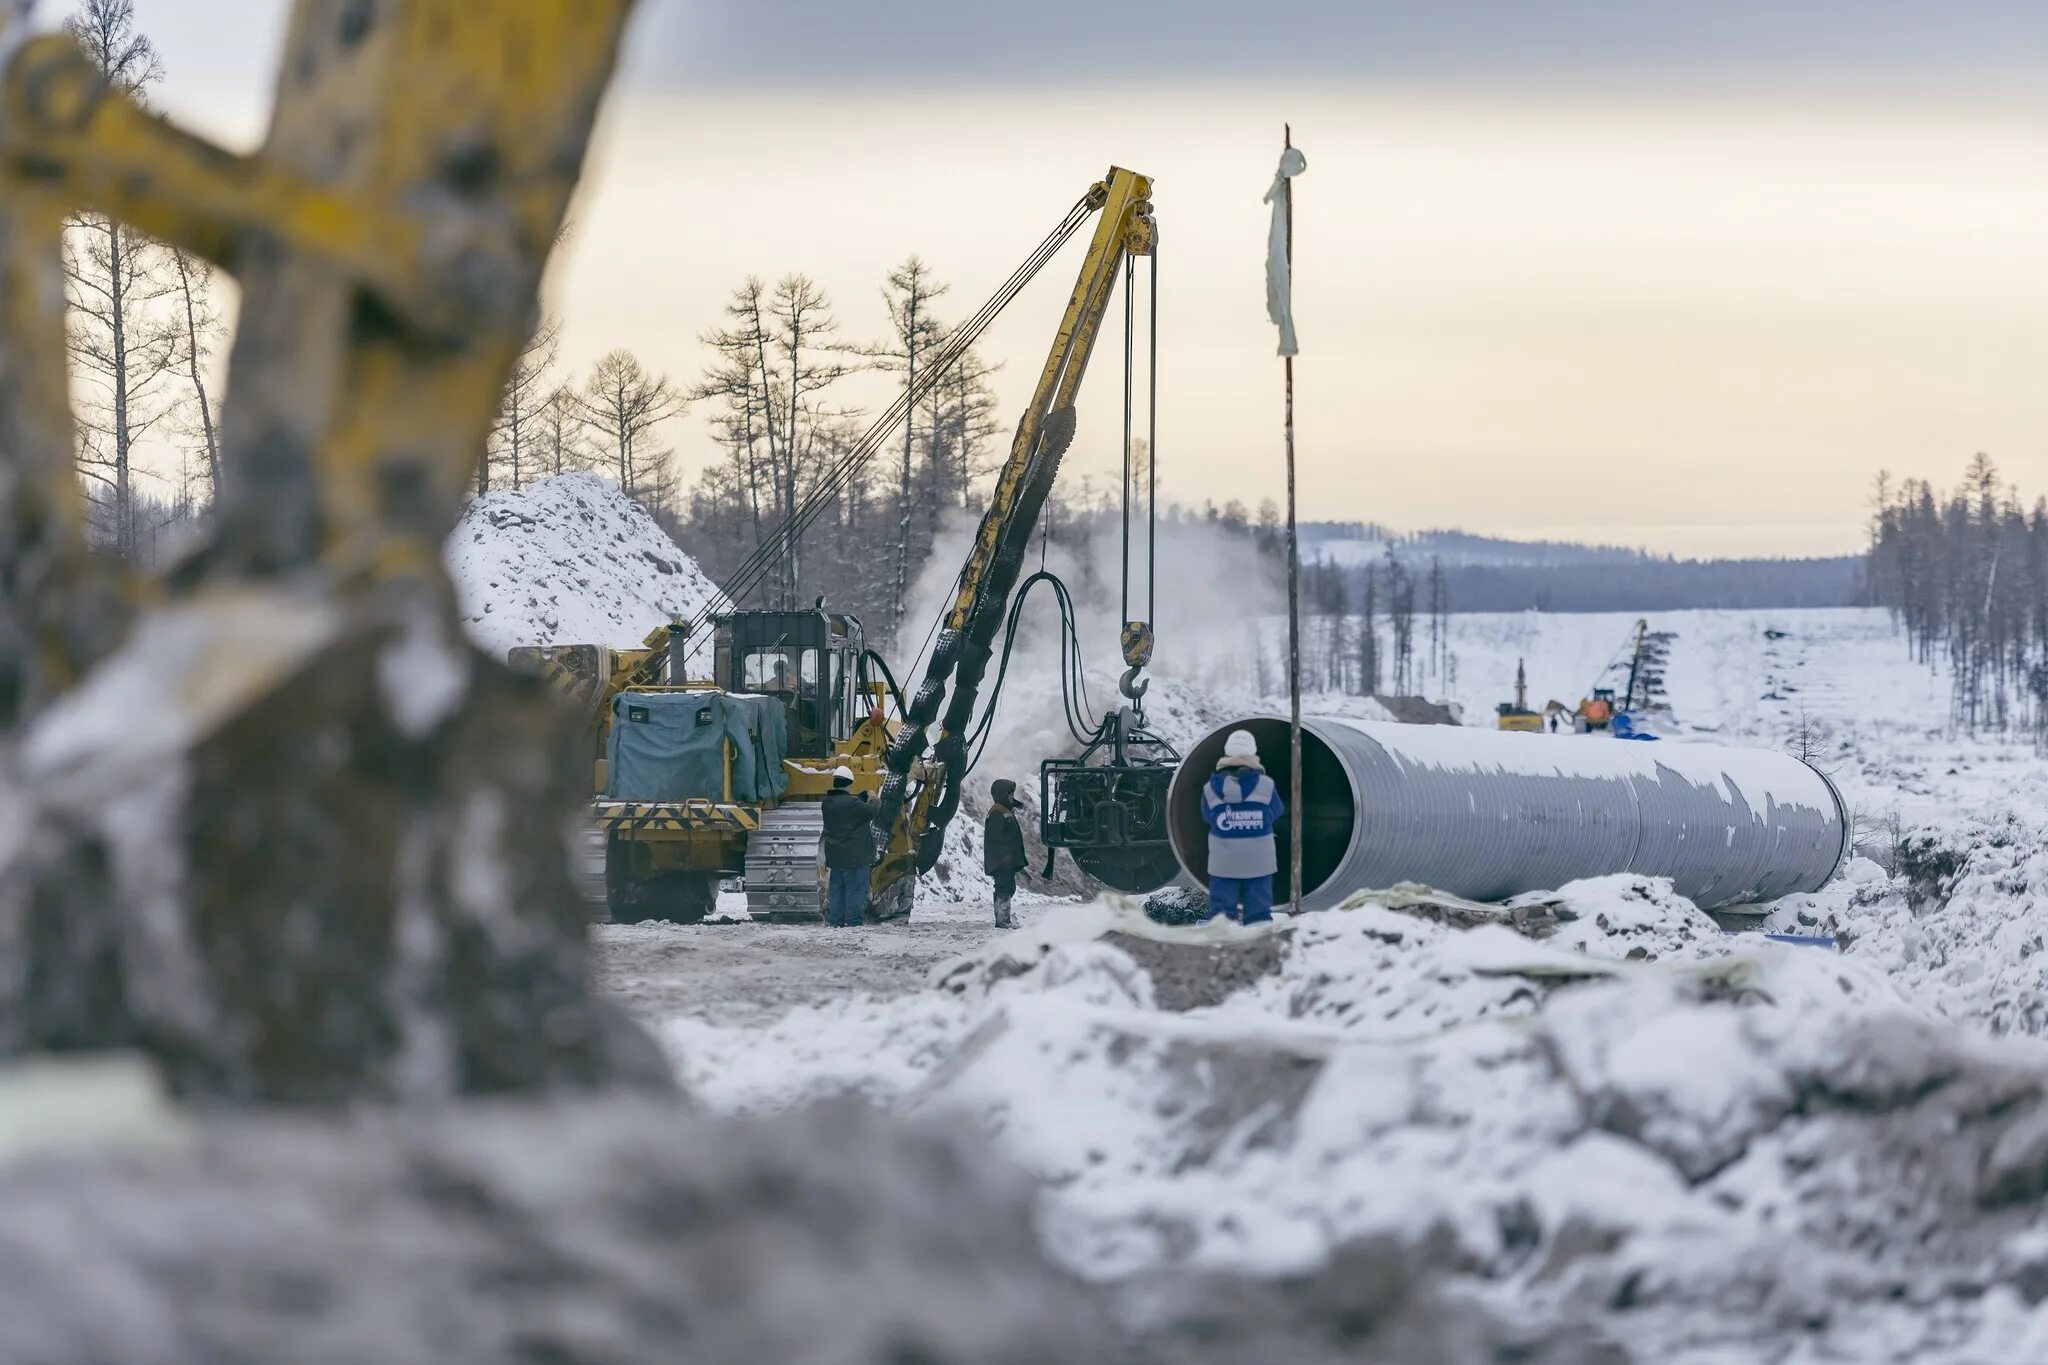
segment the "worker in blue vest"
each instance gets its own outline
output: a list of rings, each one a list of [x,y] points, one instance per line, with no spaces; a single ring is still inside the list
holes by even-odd
[[[1203,790],[1203,813],[1208,829],[1209,919],[1221,915],[1249,924],[1270,922],[1277,861],[1276,823],[1286,810],[1274,782],[1264,772],[1252,734],[1240,728],[1227,735],[1224,754]]]

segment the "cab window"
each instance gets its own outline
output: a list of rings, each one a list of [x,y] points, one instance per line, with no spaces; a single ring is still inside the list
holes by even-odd
[[[741,678],[744,691],[781,698],[786,708],[790,725],[790,753],[804,756],[818,756],[825,742],[830,698],[826,696],[822,707],[819,686],[819,649],[777,646],[748,651],[741,658]]]
[[[814,697],[817,692],[819,660],[817,650],[779,647],[749,651],[743,655],[741,685],[744,690],[763,693],[808,694]]]

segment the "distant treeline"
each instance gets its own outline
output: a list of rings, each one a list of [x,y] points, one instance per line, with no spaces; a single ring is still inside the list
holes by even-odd
[[[1924,480],[1909,480],[1895,488],[1884,472],[1877,479],[1868,576],[1873,600],[1890,608],[1903,626],[1910,646],[1921,660],[1946,659],[1952,675],[1951,720],[1967,728],[2030,727],[2048,743],[2048,499],[2036,499],[2029,509],[2016,489],[2003,483],[1992,460],[1981,453],[1970,463],[1961,486],[1942,494]]]
[[[1553,541],[1517,541],[1448,529],[1404,533],[1367,522],[1310,522],[1301,526],[1304,563],[1341,559],[1357,591],[1368,568],[1397,557],[1419,575],[1439,564],[1449,611],[1461,613],[1535,610],[1565,612],[1832,607],[1867,604],[1862,557],[1686,560],[1625,547]],[[1383,547],[1384,554],[1360,556],[1359,545]]]
[[[1377,522],[1303,522],[1299,528],[1305,559],[1314,559],[1320,548],[1336,541],[1366,542],[1390,547],[1405,558],[1421,562],[1433,556],[1455,559],[1485,559],[1518,564],[1545,564],[1561,562],[1667,562],[1669,557],[1659,557],[1637,548],[1548,540],[1516,540],[1444,528],[1399,533]]]
[[[1452,612],[1554,611],[1559,612],[1629,611],[1638,612],[1696,609],[1762,609],[1851,606],[1865,602],[1864,563],[1859,557],[1803,559],[1674,561],[1647,557],[1619,565],[1609,562],[1523,566],[1464,565],[1443,568]]]

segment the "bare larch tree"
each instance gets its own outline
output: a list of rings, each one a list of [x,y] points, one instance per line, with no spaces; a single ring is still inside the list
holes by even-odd
[[[106,515],[102,530],[122,558],[134,558],[139,544],[135,482],[137,446],[172,407],[163,382],[178,363],[178,330],[164,304],[179,286],[169,272],[169,252],[115,220],[96,214],[73,218],[64,248],[69,308],[68,345],[79,394],[80,472],[97,486]],[[135,30],[132,0],[87,0],[63,25],[109,85],[138,97],[164,74],[161,60],[149,39]]]
[[[643,437],[651,427],[683,411],[686,400],[665,377],[651,374],[631,352],[618,348],[598,360],[578,399],[579,415],[586,426],[605,441],[621,487],[628,496],[659,500],[667,488],[666,449]]]
[[[552,376],[559,350],[560,322],[543,313],[508,375],[497,416],[478,470],[478,493],[489,493],[494,466],[503,471],[515,491],[522,488],[538,459],[543,438],[544,407],[555,387]]]
[[[852,370],[835,338],[838,328],[827,293],[805,274],[790,274],[778,281],[770,301],[771,345],[781,364],[771,392],[769,408],[773,414],[779,398],[783,431],[783,456],[779,472],[781,488],[782,599],[785,609],[795,609],[799,599],[801,532],[787,513],[798,505],[799,491],[807,476],[816,470],[827,443],[824,438],[839,425],[821,403],[823,392]]]
[[[914,390],[921,366],[929,370],[932,350],[943,340],[945,329],[933,313],[932,302],[947,292],[948,286],[935,282],[927,265],[913,254],[889,273],[882,293],[891,329],[888,339],[859,351],[879,370],[902,373],[906,397]],[[888,618],[891,640],[900,635],[910,570],[917,406],[906,405],[897,497],[897,517]]]
[[[548,390],[539,410],[539,432],[540,452],[550,475],[558,476],[568,471],[587,467],[591,455],[584,439],[584,425],[578,415],[580,410],[578,393],[570,383],[558,383]]]
[[[219,494],[220,480],[217,398],[209,393],[206,372],[226,328],[211,298],[213,266],[179,250],[167,253],[177,286],[174,323],[181,328],[183,366],[192,389],[188,430],[197,439],[205,473],[208,501]]]
[[[728,480],[743,492],[754,542],[758,544],[763,533],[763,493],[765,488],[777,519],[781,514],[781,480],[772,472],[779,469],[768,357],[768,338],[764,323],[766,290],[759,279],[751,276],[731,295],[724,310],[732,325],[703,332],[700,339],[716,357],[689,394],[693,401],[711,400],[722,404],[714,423],[734,469]],[[765,469],[761,443],[767,444]]]

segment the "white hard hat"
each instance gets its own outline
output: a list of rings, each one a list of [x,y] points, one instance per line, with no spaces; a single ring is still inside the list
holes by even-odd
[[[833,770],[832,776],[835,782],[852,783],[855,776],[849,767],[842,765]]]
[[[1258,754],[1256,742],[1250,731],[1243,729],[1239,729],[1231,732],[1226,739],[1224,753],[1226,757],[1241,758],[1256,758]]]

